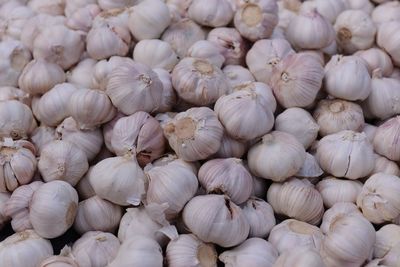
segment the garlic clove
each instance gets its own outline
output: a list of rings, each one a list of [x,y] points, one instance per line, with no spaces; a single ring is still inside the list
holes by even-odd
[[[320,167],[317,161],[314,156],[309,153],[306,153],[306,158],[303,165],[300,169],[295,175],[296,177],[311,178],[317,178],[323,174],[324,173],[322,169]]]
[[[400,226],[398,225],[392,224],[388,224],[380,228],[376,233],[376,241],[374,247],[374,258],[384,258],[392,249],[394,247],[398,244],[400,244]]]
[[[167,112],[172,111],[173,107],[175,106],[177,101],[177,97],[172,85],[172,75],[167,71],[163,69],[157,68],[152,70],[158,75],[158,76],[163,85],[163,89],[161,102],[158,108],[157,107],[157,112]]]
[[[399,151],[400,147],[399,145],[397,136],[400,129],[400,117],[396,116],[389,119],[379,126],[376,131],[373,141],[373,144],[375,152],[391,160],[396,161],[400,160],[400,155]]]

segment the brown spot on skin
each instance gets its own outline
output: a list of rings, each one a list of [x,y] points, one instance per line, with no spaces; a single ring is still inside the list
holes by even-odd
[[[217,255],[215,250],[210,245],[206,244],[200,244],[198,248],[197,255],[197,259],[199,260],[200,264],[200,266],[207,267],[214,267],[217,260]]]
[[[186,117],[179,120],[175,123],[175,132],[176,136],[180,139],[186,140],[187,139],[191,139],[194,137],[196,130],[196,124],[194,120],[188,117]]]
[[[257,5],[253,4],[248,4],[243,8],[242,13],[242,18],[245,24],[250,27],[253,27],[260,23],[262,19],[262,12],[261,8]]]
[[[203,75],[211,75],[213,72],[213,66],[209,63],[207,61],[201,60],[196,60],[193,64],[194,68]]]
[[[337,32],[337,36],[339,40],[339,41],[343,42],[347,42],[348,41],[352,38],[352,34],[350,30],[344,27],[344,28],[339,29],[338,34]]]

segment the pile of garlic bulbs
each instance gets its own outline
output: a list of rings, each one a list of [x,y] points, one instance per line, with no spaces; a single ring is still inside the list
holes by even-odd
[[[396,0],[0,0],[0,267],[365,267],[400,267],[400,93],[400,2]]]

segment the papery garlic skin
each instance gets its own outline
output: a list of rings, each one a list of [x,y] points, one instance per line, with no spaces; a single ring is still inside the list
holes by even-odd
[[[157,0],[145,0],[129,9],[129,28],[133,36],[138,40],[159,38],[164,30],[167,28],[171,20],[169,10],[167,6],[163,1]]]
[[[61,256],[53,256],[46,259],[41,262],[38,266],[39,267],[79,267],[73,258],[72,259],[69,255],[63,256],[59,255]]]
[[[157,69],[153,69],[153,70],[158,76],[163,86],[161,103],[157,109],[157,112],[165,112],[172,111],[172,110],[175,105],[177,101],[177,97],[172,85],[172,76],[168,71],[164,69],[156,68]]]
[[[26,139],[33,131],[37,125],[30,108],[26,105],[16,100],[7,100],[5,101],[0,101],[0,125],[3,125],[0,129],[0,137],[10,137],[14,140],[22,139]]]
[[[391,249],[400,243],[400,226],[395,224],[387,224],[380,228],[376,233],[376,241],[374,247],[374,258],[384,258],[388,253]]]
[[[275,66],[270,79],[270,84],[274,92],[274,94],[278,102],[285,108],[296,107],[305,107],[313,103],[321,87],[324,74],[323,67],[320,61],[315,57],[303,52],[304,53],[291,54],[286,57]]]
[[[189,109],[185,112],[179,113],[168,123],[164,127],[164,134],[170,145],[178,156],[184,160],[189,161],[194,161],[206,158],[217,152],[220,146],[223,133],[223,128],[216,115],[212,110],[206,107],[201,107],[199,108],[193,108]]]
[[[247,200],[242,209],[245,216],[250,224],[250,228],[249,237],[256,237],[265,238],[270,233],[271,229],[275,226],[276,222],[274,215],[273,208],[265,201],[256,197],[252,197],[248,200]]]
[[[389,119],[379,126],[374,137],[373,144],[375,152],[391,160],[396,161],[400,160],[400,144],[398,138],[398,134],[400,130],[400,116],[396,116]]]
[[[365,183],[357,199],[357,204],[361,209],[365,217],[370,221],[377,224],[394,220],[400,215],[400,198],[397,193],[400,188],[400,177],[382,173],[378,173],[371,176]]]
[[[15,87],[6,86],[4,87],[0,87],[0,101],[11,100],[17,100],[28,106],[32,105],[31,104],[31,96],[27,93]]]
[[[280,254],[287,252],[295,250],[300,247],[307,247],[311,249],[319,250],[323,240],[324,236],[321,230],[317,227],[304,222],[292,219],[287,219],[282,222],[274,227],[273,227],[271,232],[268,238],[268,240],[277,250]]]
[[[93,168],[93,166],[90,166],[88,170],[84,176],[83,176],[75,187],[79,195],[81,201],[92,197],[96,195],[96,194],[91,185],[88,178],[90,173]]]
[[[294,108],[289,108],[284,111],[276,117],[274,126],[277,131],[285,132],[293,135],[304,147],[306,149],[311,146],[311,145],[317,138],[320,127],[319,126],[309,112],[302,108],[292,107]]]
[[[75,186],[83,176],[89,168],[88,160],[84,152],[74,144],[64,141],[55,140],[47,144],[42,150],[38,164],[38,168],[44,181],[47,182],[55,180],[62,180],[69,183],[73,186]]]
[[[335,203],[342,202],[349,202],[356,203],[357,197],[361,191],[362,187],[362,183],[358,181],[346,180],[342,179],[338,179],[334,177],[327,177],[322,180],[316,185],[316,189],[320,192],[324,202],[324,205],[328,208],[332,207]]]
[[[169,266],[174,267],[198,267],[202,266],[207,267],[217,267],[217,259],[218,255],[213,244],[209,243],[205,243],[192,234],[182,234],[175,240],[171,240],[168,244],[166,251],[166,258]]]
[[[27,63],[28,64],[31,59],[31,55],[29,51],[20,41],[14,40],[7,40],[0,42],[0,59],[2,63],[0,67],[0,86],[18,86],[18,79]]]
[[[0,39],[5,40],[11,39],[20,40],[21,33],[24,28],[27,21],[31,18],[35,16],[35,12],[29,7],[24,5],[20,2],[14,1],[20,4],[19,5],[12,7],[8,11],[4,10],[0,14]],[[4,9],[8,9],[6,3],[3,6]],[[13,3],[12,1],[7,3]],[[11,5],[13,4],[8,4]]]
[[[126,156],[124,157],[118,157],[106,158],[95,165],[89,174],[88,178],[91,185],[98,196],[109,201],[122,206],[133,205],[139,205],[145,192],[145,180],[143,171],[138,164],[134,156]]]
[[[253,179],[251,175],[245,167],[241,159],[233,158],[229,158],[227,159],[216,159],[210,160],[203,164],[199,170],[198,174],[200,185],[209,193],[219,193],[226,194],[235,204],[241,204],[249,199],[253,188]]]
[[[187,56],[190,57],[207,59],[209,61],[213,64],[221,68],[224,62],[225,62],[225,58],[222,53],[221,48],[216,44],[210,41],[206,40],[200,40],[195,43],[189,48]]]
[[[392,60],[395,66],[400,66],[400,54],[396,48],[397,47],[398,47],[400,41],[399,41],[397,37],[400,24],[400,21],[390,21],[392,22],[387,22],[380,25],[378,29],[376,41],[379,47],[383,48],[391,57]]]
[[[390,160],[385,157],[377,155],[376,153],[375,158],[375,164],[372,174],[380,173],[380,172],[392,175],[399,176],[400,176],[400,169],[396,162]]]
[[[303,165],[300,169],[295,175],[296,177],[307,178],[311,180],[309,181],[314,181],[314,180],[318,181],[318,177],[322,175],[324,172],[320,167],[315,157],[311,154],[307,152],[306,155],[306,160],[305,160]]]
[[[281,214],[289,217],[315,225],[320,222],[324,212],[323,201],[321,194],[317,191],[312,183],[306,179],[292,178],[282,183],[273,183],[269,188],[267,194],[267,200],[277,214]]]
[[[107,87],[108,80],[112,71],[123,63],[126,62],[130,62],[130,64],[133,60],[129,58],[125,57],[113,56],[108,61],[106,60],[102,60],[96,63],[93,70],[93,74],[92,81],[93,87],[105,91]]]
[[[303,146],[293,135],[284,132],[274,131],[269,134],[263,136],[261,141],[250,148],[247,156],[250,170],[254,175],[267,179],[270,179],[274,181],[280,182],[285,180],[299,171],[305,160],[306,154]]]
[[[300,8],[300,12],[309,11],[315,9],[331,23],[334,23],[338,15],[346,9],[348,8],[347,0],[314,0],[312,1],[307,1],[303,2]]]
[[[74,229],[82,234],[91,231],[95,231],[114,232],[117,228],[121,219],[122,215],[122,211],[121,207],[106,200],[104,200],[97,196],[92,197],[87,199],[79,202],[76,216],[74,224]]]
[[[358,133],[353,131],[345,130],[337,133],[325,136],[318,142],[316,157],[322,169],[326,172],[336,177],[344,177],[350,179],[356,179],[364,177],[370,174],[374,167],[375,158],[372,145],[369,141],[364,133]]]
[[[334,204],[331,208],[327,209],[323,216],[322,222],[320,226],[320,228],[324,234],[326,234],[330,231],[331,225],[335,223],[339,218],[351,216],[360,216],[364,218],[363,215],[359,209],[356,205],[356,204],[349,202],[339,202]]]
[[[32,10],[38,13],[44,13],[52,15],[62,15],[64,14],[65,0],[58,0],[50,2],[43,0],[30,0],[28,4],[28,6],[32,8]]]
[[[92,88],[96,88],[96,87],[93,83],[93,76],[95,67],[98,61],[91,58],[86,58],[82,60],[76,65],[76,66],[67,73],[67,81],[77,86],[77,87]]]
[[[248,236],[250,226],[241,209],[232,202],[226,196],[210,194],[212,195],[197,196],[191,199],[186,205],[183,211],[183,219],[186,226],[197,236],[204,242],[211,242],[219,245],[223,247],[229,247],[237,245],[244,241]],[[205,214],[209,214],[206,217]]]
[[[219,257],[220,261],[224,262],[225,266],[229,267],[244,266],[250,266],[254,264],[253,266],[259,266],[272,267],[278,256],[278,251],[268,242],[260,238],[249,238],[238,246],[232,249],[224,251]]]
[[[388,2],[378,5],[372,12],[371,17],[374,23],[377,25],[387,22],[392,21],[399,21],[400,19],[400,6],[398,2],[396,1],[386,1]]]
[[[307,247],[296,247],[296,249],[282,253],[277,259],[272,267],[290,267],[294,266],[299,267],[324,267],[326,266],[323,261],[318,251],[314,249]]]
[[[87,32],[91,29],[93,20],[101,11],[100,7],[96,4],[88,4],[88,5],[81,7],[73,12],[70,16],[67,17],[66,25],[70,28],[74,30],[80,30],[86,32]]]
[[[67,17],[71,16],[73,12],[84,6],[91,4],[97,4],[97,1],[95,0],[86,0],[82,1],[78,0],[70,0],[65,2],[65,14]]]
[[[69,184],[63,181],[51,181],[40,186],[34,193],[30,203],[29,214],[29,218],[34,230],[41,236],[47,238],[54,238],[62,235],[71,227],[74,221],[77,210],[78,202],[78,195],[75,189]]]
[[[350,10],[359,10],[363,11],[368,14],[371,14],[374,8],[374,5],[370,2],[372,1],[362,0],[346,0],[347,4],[347,9]]]
[[[214,155],[215,158],[229,158],[233,157],[236,158],[240,158],[243,156],[247,149],[247,144],[246,144],[235,139],[226,134],[224,134],[221,141],[221,145],[220,145],[219,149]]]
[[[254,82],[255,80],[254,76],[252,74],[248,69],[243,67],[239,65],[226,65],[222,70],[224,73],[230,85],[231,86],[229,87],[234,89],[248,82]]]
[[[2,266],[25,267],[37,267],[40,262],[53,254],[53,249],[50,241],[43,238],[38,235],[35,231],[31,230],[27,230],[22,232],[16,233],[8,237],[0,243],[0,263]],[[15,255],[15,251],[18,251],[18,255]]]
[[[319,126],[319,133],[321,137],[331,134],[339,132],[343,130],[351,130],[357,132],[362,131],[364,124],[364,118],[362,108],[358,105],[352,102],[338,99],[331,100],[327,99],[319,101],[313,113],[313,116]]]
[[[371,49],[357,51],[355,54],[365,60],[368,66],[370,72],[372,75],[374,70],[379,68],[384,76],[389,76],[393,71],[393,64],[390,57],[389,56],[384,50],[377,48],[369,48]]]

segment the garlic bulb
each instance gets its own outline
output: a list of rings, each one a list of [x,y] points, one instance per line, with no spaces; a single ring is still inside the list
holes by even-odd
[[[189,48],[187,56],[189,57],[205,59],[209,61],[214,65],[220,68],[221,68],[224,62],[225,62],[225,58],[222,53],[221,48],[216,44],[210,41],[206,40],[200,40],[195,43]]]
[[[375,231],[373,227],[366,219],[361,216],[355,215],[351,215],[349,216],[339,216],[330,226],[329,230],[326,234],[321,247],[321,255],[326,266],[361,266],[372,254],[373,248],[375,241]]]
[[[374,137],[373,143],[375,152],[391,160],[396,161],[400,161],[400,155],[399,151],[400,147],[398,136],[400,129],[400,116],[396,116],[389,119],[385,122],[379,126]]]
[[[74,92],[79,90],[73,84],[67,83],[61,83],[63,84],[58,84],[39,98],[37,101],[32,104],[32,108],[35,115],[41,122],[48,126],[56,126],[60,124],[64,119],[70,115],[68,107],[71,97]]]
[[[37,126],[30,109],[28,106],[16,100],[8,100],[4,101],[0,101],[0,137],[10,137],[14,140],[22,139],[26,139],[33,131]]]
[[[42,59],[35,59],[28,63],[23,70],[19,78],[18,85],[19,83],[19,88],[32,95],[43,94],[47,92],[57,84],[64,82],[66,78],[65,74],[62,68],[58,65],[53,63],[47,62]]]
[[[145,166],[147,164],[160,157],[164,152],[165,144],[165,140],[163,135],[163,131],[158,121],[147,113],[142,111],[139,111],[130,116],[121,118],[114,124],[111,140],[112,148],[116,155],[120,156],[124,156],[125,154],[135,152],[138,162],[141,166]]]
[[[239,141],[233,138],[226,134],[224,134],[222,138],[220,147],[219,149],[214,155],[215,158],[241,158],[244,154],[246,152],[247,146],[246,144]]]
[[[120,246],[120,242],[113,234],[104,232],[96,231],[91,231],[84,234],[73,244],[72,251],[73,258],[80,267],[100,267],[105,266],[113,260],[117,254],[118,250]]]
[[[111,120],[108,122],[104,124],[103,123],[102,130],[103,134],[104,142],[105,145],[108,150],[114,153],[114,149],[112,148],[111,141],[112,136],[113,132],[113,129],[116,123],[120,118],[125,117],[121,112],[117,112],[116,116]]]
[[[205,243],[192,234],[181,234],[177,239],[169,241],[166,251],[166,257],[169,267],[185,267],[192,266],[217,267],[217,259],[218,255],[213,244],[209,243]]]
[[[263,238],[267,237],[273,227],[275,226],[276,222],[273,210],[271,206],[265,201],[261,199],[254,197],[250,197],[245,203],[242,209],[245,216],[249,223],[250,227],[249,237],[258,237]]]
[[[69,184],[63,181],[51,181],[42,185],[34,192],[30,203],[29,212],[29,218],[34,230],[41,236],[45,238],[54,238],[62,235],[71,227],[74,221],[77,210],[78,202],[78,195],[75,189]]]
[[[366,134],[366,135],[369,141],[372,143],[378,127],[374,125],[366,123],[365,122],[364,127],[362,131]]]
[[[83,176],[75,187],[79,195],[81,201],[92,197],[96,195],[90,183],[88,178],[90,173],[93,168],[93,166],[90,166],[88,170],[84,176]]]
[[[170,73],[166,70],[165,69],[155,68],[157,69],[153,69],[153,70],[158,76],[163,86],[161,103],[157,109],[157,112],[165,112],[172,111],[172,110],[176,103],[177,99],[175,91],[173,88],[172,83],[172,77]]]
[[[274,28],[278,23],[278,7],[276,1],[268,0],[251,0],[247,1],[244,1],[238,5],[238,10],[235,12],[234,21],[235,28],[239,31],[242,36],[252,41],[256,41],[261,39],[265,39],[271,36],[272,32]]]
[[[287,219],[282,222],[274,227],[273,227],[268,239],[268,240],[278,251],[281,254],[285,252],[295,250],[299,247],[307,247],[312,249],[319,250],[323,240],[324,236],[321,230],[317,227],[313,225],[300,221],[292,219]]]
[[[0,263],[2,266],[25,267],[37,267],[40,262],[53,254],[53,249],[50,241],[43,238],[38,235],[35,231],[31,230],[27,230],[22,232],[16,233],[8,237],[0,243]],[[15,254],[15,251],[18,251],[18,254]]]
[[[278,257],[278,251],[268,242],[260,238],[252,238],[248,239],[238,246],[232,249],[224,251],[223,253],[219,255],[219,259],[228,267],[251,266],[259,266],[272,267],[274,263]]]
[[[233,158],[228,158],[226,159],[216,159],[210,160],[203,164],[199,170],[199,181],[202,187],[209,193],[219,193],[226,194],[235,204],[240,204],[248,200],[252,192],[253,186],[253,178],[244,165],[241,159]]]
[[[134,49],[133,53],[133,57],[134,61],[144,64],[152,68],[160,68],[165,69],[170,72],[179,61],[179,59],[169,43],[156,39],[151,39],[149,40],[143,40],[137,43]]]
[[[69,68],[78,62],[84,50],[84,43],[82,35],[78,32],[69,29],[65,26],[61,25],[53,25],[46,27],[38,34],[33,43],[33,55],[35,59],[43,59],[49,62],[57,64],[61,66],[65,70]]]
[[[219,27],[224,26],[230,23],[233,17],[234,12],[228,0],[213,0],[209,1],[206,6],[201,0],[192,0],[192,1],[188,9],[188,17],[201,25],[205,26],[214,27]]]
[[[246,56],[246,64],[248,65],[249,69],[256,79],[258,81],[266,83],[270,81],[273,71],[278,63],[289,55],[294,54],[294,50],[293,50],[288,42],[284,39],[274,39],[270,40],[264,39],[258,41],[254,43],[252,47],[248,52]]]
[[[382,262],[382,264],[384,264],[388,266],[395,266],[399,264],[400,260],[400,244],[397,244],[397,245],[393,247],[383,259]]]
[[[98,61],[91,58],[88,58],[81,60],[76,66],[67,73],[67,81],[70,83],[74,84],[78,87],[91,88],[96,88],[96,87],[93,83],[93,76],[95,67]]]
[[[326,266],[323,261],[318,251],[314,249],[307,247],[296,247],[296,249],[290,251],[286,251],[280,255],[274,263],[273,267],[294,267],[292,266],[301,267],[324,267]]]
[[[169,144],[178,156],[184,160],[189,161],[194,161],[204,159],[217,152],[220,146],[223,133],[223,128],[217,117],[213,111],[206,107],[202,107],[198,108],[193,108],[189,109],[185,112],[179,113],[169,122],[164,127],[164,135],[168,140]]]
[[[16,40],[10,40],[0,41],[0,61],[3,63],[0,67],[0,86],[18,86],[18,79],[26,65],[31,59],[31,55],[28,49],[20,42]]]
[[[336,34],[336,40],[341,50],[345,53],[350,54],[360,50],[371,48],[373,44],[375,39],[376,27],[369,14],[361,10],[346,10],[339,14],[335,22],[334,27]]]
[[[104,159],[95,165],[89,174],[88,179],[96,194],[97,195],[102,198],[109,201],[122,206],[133,205],[139,205],[145,192],[145,179],[143,171],[138,164],[135,157],[126,155],[125,157],[113,157]]]
[[[73,144],[83,151],[89,161],[95,158],[95,157],[100,151],[103,144],[103,137],[100,129],[82,130],[79,127],[78,123],[72,117],[68,117],[57,127],[55,131],[55,135],[57,139],[69,142]]]
[[[369,69],[370,73],[372,74],[374,70],[379,68],[381,71],[383,76],[389,76],[393,71],[393,64],[390,57],[389,56],[384,50],[377,48],[370,48],[370,49],[358,51],[354,54],[365,60]]]
[[[316,190],[313,184],[307,179],[302,179],[292,178],[287,181],[282,183],[273,183],[270,187],[267,193],[267,200],[277,214],[281,214],[289,217],[315,225],[320,222],[324,212],[323,201],[321,194]]]
[[[223,247],[229,247],[237,245],[244,241],[248,237],[250,227],[244,214],[240,208],[232,202],[226,196],[209,194],[211,195],[196,196],[189,201],[185,207],[182,214],[184,223],[190,230],[194,234],[200,238],[203,242],[211,242]]]
[[[31,104],[31,96],[27,93],[17,88],[8,86],[4,86],[6,87],[0,87],[0,101],[11,100],[17,100],[22,103],[28,106],[32,105]]]
[[[371,14],[374,8],[374,5],[370,2],[372,1],[364,0],[346,0],[347,4],[347,9],[352,10],[359,10],[363,11],[368,14]]]
[[[21,185],[28,184],[32,179],[36,170],[37,162],[35,156],[35,148],[32,143],[25,141],[14,141],[10,138],[5,138],[4,141],[0,142],[0,191],[3,192],[13,191]]]
[[[94,67],[92,76],[93,75],[92,79],[93,87],[105,91],[107,86],[108,80],[112,71],[123,63],[126,62],[132,62],[133,60],[129,58],[125,57],[113,56],[108,61],[106,60],[102,60],[97,63]]]
[[[122,215],[122,211],[121,207],[106,200],[104,200],[97,196],[92,197],[87,199],[80,202],[79,203],[75,220],[74,227],[77,232],[82,234],[91,231],[95,231],[114,232],[117,228],[121,219]]]
[[[69,0],[65,2],[65,15],[68,17],[72,15],[73,13],[74,12],[80,8],[90,4],[97,4],[97,1],[95,0]]]
[[[331,23],[333,24],[340,13],[347,9],[347,0],[314,0],[312,1],[304,1],[300,7],[300,12],[310,11],[314,9]]]
[[[385,157],[375,154],[375,164],[372,174],[380,173],[380,172],[392,175],[399,176],[400,176],[400,169],[396,162],[390,160]]]
[[[311,10],[313,11],[301,12],[291,20],[287,27],[285,31],[286,36],[289,42],[295,47],[301,49],[321,49],[328,46],[334,40],[335,36],[334,30],[330,22],[326,19],[316,10]]]
[[[38,266],[39,267],[79,267],[73,258],[72,258],[68,255],[62,255],[58,256],[53,256],[46,259],[41,262]],[[62,251],[61,254],[63,253]]]
[[[292,54],[288,55],[277,64],[274,69],[270,80],[270,84],[274,92],[274,94],[278,102],[285,108],[296,107],[305,107],[313,103],[321,87],[324,74],[323,67],[317,58],[307,53],[299,53],[297,54]]]
[[[391,224],[387,224],[380,228],[376,233],[376,241],[374,247],[374,258],[384,258],[392,248],[399,244],[400,244],[400,227],[399,225]]]
[[[6,215],[5,209],[6,207],[6,203],[9,199],[10,198],[10,194],[8,193],[0,193],[0,231],[4,226],[4,225],[8,223],[10,221],[10,217]]]
[[[342,202],[350,202],[355,203],[360,192],[363,186],[361,182],[357,181],[338,179],[334,177],[327,177],[317,183],[316,188],[320,193],[322,197],[325,206],[328,208],[332,207],[335,203]]]
[[[392,21],[399,21],[400,19],[400,6],[399,2],[395,1],[389,1],[387,2],[376,6],[372,12],[371,17],[374,23],[377,25],[387,22]]]
[[[119,240],[123,243],[128,240],[142,235],[157,241],[162,246],[167,244],[169,240],[175,240],[178,236],[176,228],[167,221],[165,217],[165,211],[169,205],[165,203],[161,205],[157,204],[150,204],[144,207],[132,208],[127,209],[120,222],[118,233]]]
[[[325,89],[330,95],[339,98],[352,101],[359,100],[363,100],[367,98],[371,91],[371,78],[368,72],[365,61],[355,56],[350,56],[334,55],[325,67],[325,84],[324,82]]]
[[[362,108],[358,105],[352,102],[338,99],[333,99],[331,100],[327,99],[319,101],[314,111],[313,116],[319,126],[319,133],[322,137],[327,135],[332,134],[339,132],[343,130],[351,130],[357,132],[362,131],[364,124],[364,118]]]
[[[64,13],[65,4],[66,0],[59,0],[48,2],[50,1],[42,0],[31,0],[28,2],[28,6],[32,8],[32,10],[38,13],[45,13],[51,15],[63,15]]]
[[[196,175],[190,166],[182,165],[180,161],[174,160],[162,166],[156,166],[146,171],[145,172],[146,176],[149,181],[146,196],[147,203],[156,203],[160,204],[167,203],[169,207],[164,211],[167,219],[175,218],[183,208],[188,201],[196,194],[198,187],[198,181]]]
[[[184,58],[186,56],[189,49],[193,44],[200,40],[205,40],[206,35],[202,28],[192,20],[186,18],[179,21],[170,25],[164,32],[161,38],[161,40],[168,42],[174,50],[180,59]]]
[[[135,39],[139,40],[159,38],[165,29],[167,28],[171,21],[169,10],[167,6],[163,1],[159,0],[145,0],[134,6],[129,9],[129,20],[128,25],[131,32]]]
[[[226,77],[230,86],[230,88],[234,89],[237,87],[239,87],[244,84],[250,82],[255,82],[254,76],[252,74],[248,69],[243,67],[239,65],[226,65],[222,70]]]
[[[400,198],[397,193],[400,188],[400,178],[396,176],[382,173],[378,173],[371,176],[365,183],[357,199],[357,204],[361,209],[365,217],[370,221],[377,224],[393,220],[400,215]]]
[[[317,146],[316,158],[324,171],[336,177],[344,177],[350,179],[356,179],[364,177],[370,174],[374,167],[375,158],[372,145],[371,144],[364,133],[358,133],[353,131],[345,130],[334,134],[327,135],[320,140]]]
[[[106,91],[114,106],[123,113],[127,115],[130,115],[138,111],[152,112],[160,106],[163,90],[163,85],[158,76],[158,75],[145,65],[132,61],[122,63],[111,72],[109,76]]]
[[[320,127],[319,126],[309,112],[301,108],[293,107],[285,110],[275,118],[275,130],[288,133],[292,135],[307,149],[317,138]]]
[[[353,216],[360,216],[364,218],[361,212],[355,204],[350,202],[339,202],[337,203],[336,203],[324,213],[324,214],[320,228],[324,234],[327,234],[330,230],[331,226],[339,219],[343,217]]]
[[[129,267],[133,266],[150,267],[163,267],[163,259],[162,250],[158,243],[152,239],[145,236],[136,236],[135,238],[131,238],[125,241],[120,247],[118,251],[116,256],[112,262],[107,265],[109,267]]]
[[[88,4],[88,5],[81,7],[74,11],[71,15],[67,17],[66,25],[71,29],[74,30],[78,30],[82,31],[87,32],[91,29],[93,20],[101,11],[100,7],[96,4]]]
[[[293,135],[284,132],[274,131],[269,134],[263,136],[261,142],[258,143],[251,147],[247,155],[249,167],[252,173],[257,176],[279,182],[283,181],[297,173],[304,163],[306,156],[305,150],[301,143],[299,143]]]
[[[91,89],[84,89],[82,88],[73,92],[69,101],[68,108],[69,113],[76,121],[81,129],[92,129],[104,123],[110,121],[114,117],[116,113],[116,109],[113,105],[110,99],[104,91]]]
[[[322,175],[324,173],[322,169],[320,167],[315,157],[311,154],[307,152],[306,154],[306,158],[303,165],[300,169],[295,175],[297,177],[306,178],[310,179],[313,178],[318,180],[318,177]]]
[[[69,183],[74,187],[87,171],[89,166],[85,153],[80,148],[69,142],[56,140],[47,144],[42,150],[38,164],[38,168],[44,181],[47,182],[55,180],[62,180]]]
[[[193,58],[187,57],[180,61],[175,67],[172,73],[172,83],[180,98],[190,103],[197,105],[206,105],[214,103],[219,97],[225,94],[229,91],[229,84],[222,71],[218,66],[212,64],[212,62],[206,59]]]

